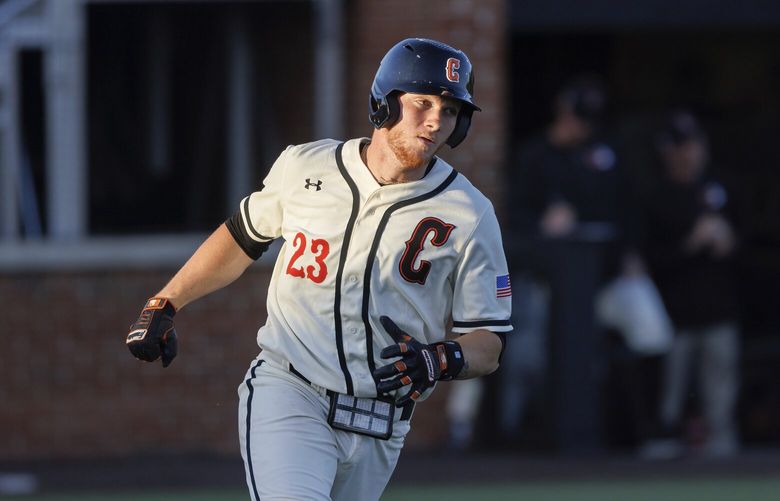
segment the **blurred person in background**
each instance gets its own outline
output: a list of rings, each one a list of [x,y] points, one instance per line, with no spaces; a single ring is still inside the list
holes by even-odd
[[[520,195],[512,191],[517,204],[510,214],[513,229],[526,234],[539,235],[551,238],[569,236],[578,231],[584,231],[588,223],[606,223],[605,232],[614,232],[619,206],[617,156],[614,147],[605,141],[602,133],[607,104],[607,96],[601,80],[594,75],[579,76],[559,91],[554,100],[552,121],[545,129],[522,144],[517,152],[514,168],[510,171],[514,178],[510,184],[513,190],[521,190]]]
[[[706,456],[721,457],[732,455],[739,449],[734,414],[738,391],[739,337],[737,304],[732,267],[738,242],[732,222],[728,216],[729,198],[726,188],[711,175],[710,148],[707,135],[694,115],[687,111],[673,111],[670,115],[656,144],[662,169],[659,183],[647,206],[646,255],[649,269],[660,290],[676,331],[672,349],[665,359],[660,411],[660,419],[666,430],[666,439],[656,441],[648,452],[658,457],[673,456],[683,452],[682,445],[690,379],[694,371],[699,391],[695,394],[705,426],[705,438],[701,450]]]
[[[583,315],[575,321],[594,324],[593,329],[606,329],[615,335],[605,345],[588,347],[607,363],[613,343],[627,354],[628,367],[635,363],[635,358],[665,352],[671,341],[671,326],[656,289],[646,273],[639,249],[639,211],[632,179],[619,160],[619,153],[606,134],[607,91],[597,75],[579,75],[563,87],[553,99],[553,120],[544,130],[521,145],[510,170],[510,199],[516,201],[509,213],[509,227],[514,240],[510,253],[513,287],[513,322],[516,334],[507,345],[499,399],[501,403],[500,426],[505,436],[517,436],[531,397],[543,387],[551,356],[556,350],[547,334],[555,321],[555,308],[559,308],[559,315]],[[644,434],[650,410],[642,408],[645,400],[639,383],[631,383],[632,411]],[[573,260],[583,263],[578,270]]]

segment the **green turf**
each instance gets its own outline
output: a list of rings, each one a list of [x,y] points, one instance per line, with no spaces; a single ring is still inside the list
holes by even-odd
[[[394,489],[383,496],[382,501],[401,501],[443,499],[450,501],[521,501],[525,500],[542,501],[728,501],[740,500],[761,501],[780,501],[780,479],[709,480],[641,481],[609,482],[588,482],[532,483],[465,487],[432,487],[408,489]]]
[[[520,484],[492,485],[405,487],[393,487],[382,497],[382,501],[426,501],[440,499],[451,501],[576,501],[729,501],[738,500],[761,501],[775,501],[780,499],[780,478],[756,479],[716,479],[600,482],[602,481],[529,482]],[[139,492],[127,493],[108,492],[100,493],[76,493],[68,495],[57,495],[53,494],[10,497],[0,497],[4,501],[181,501],[249,501],[248,493],[242,490],[225,491],[174,491],[143,494]]]
[[[5,497],[0,494],[0,500],[5,501],[185,501],[249,501],[247,490],[204,490],[196,491],[182,490],[180,491],[161,491],[153,493],[131,492],[108,492],[94,493],[50,494]]]

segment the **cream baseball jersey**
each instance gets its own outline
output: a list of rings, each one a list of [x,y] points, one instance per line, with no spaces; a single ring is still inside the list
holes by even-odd
[[[272,166],[262,189],[245,198],[227,228],[249,256],[258,257],[271,241],[282,236],[284,240],[274,268],[267,299],[268,319],[257,335],[259,347],[289,361],[308,380],[333,391],[364,397],[377,396],[372,370],[388,362],[378,357],[382,348],[394,343],[379,324],[379,316],[388,315],[404,330],[426,344],[444,340],[450,319],[454,333],[467,333],[478,328],[499,332],[510,331],[511,292],[500,232],[492,204],[466,178],[441,159],[435,157],[421,181],[381,186],[360,158],[360,147],[368,138],[345,141],[326,140],[288,147]]]

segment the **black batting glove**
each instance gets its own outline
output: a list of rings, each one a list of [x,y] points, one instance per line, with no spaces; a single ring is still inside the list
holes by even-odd
[[[450,380],[456,377],[465,364],[461,347],[457,342],[451,341],[429,344],[423,344],[402,330],[388,316],[381,316],[379,321],[396,343],[385,348],[379,353],[382,359],[401,357],[398,361],[378,368],[372,373],[377,385],[377,393],[385,394],[405,386],[410,386],[410,390],[395,402],[399,408],[408,402],[417,400],[426,390],[434,385],[436,380]]]
[[[132,354],[137,358],[151,363],[161,357],[163,367],[168,367],[177,353],[177,337],[174,329],[173,318],[176,312],[174,306],[165,298],[152,298],[147,301],[137,321],[130,326],[130,331],[125,342]]]

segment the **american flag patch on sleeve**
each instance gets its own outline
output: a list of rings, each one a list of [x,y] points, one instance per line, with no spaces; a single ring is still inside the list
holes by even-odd
[[[496,279],[496,298],[507,297],[511,297],[512,294],[511,289],[510,278],[508,274],[507,275],[497,276]]]

